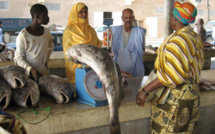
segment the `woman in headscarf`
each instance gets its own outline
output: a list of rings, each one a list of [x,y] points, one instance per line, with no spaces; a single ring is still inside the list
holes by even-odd
[[[173,9],[173,13],[170,19],[171,28],[176,31],[168,37],[161,45],[157,52],[157,57],[155,62],[155,66],[157,78],[140,90],[137,95],[136,102],[139,106],[144,106],[145,99],[146,99],[150,92],[159,88],[163,86],[170,89],[166,102],[163,104],[158,104],[158,102],[153,102],[151,112],[151,133],[155,134],[160,133],[164,134],[171,133],[183,133],[181,132],[193,133],[197,123],[199,115],[199,86],[198,86],[200,74],[203,62],[203,45],[201,40],[197,33],[195,33],[189,25],[190,23],[194,23],[195,19],[197,15],[197,9],[192,4],[188,3],[182,3],[175,1]],[[161,97],[167,93],[164,91]]]
[[[70,82],[74,83],[75,81],[75,69],[80,67],[83,65],[77,64],[76,64],[67,60],[67,55],[66,57],[65,53],[69,47],[79,44],[86,44],[95,45],[93,46],[101,47],[102,44],[100,40],[99,40],[95,31],[89,24],[88,19],[88,8],[85,4],[80,2],[81,3],[78,3],[73,6],[69,16],[68,23],[63,35],[63,49],[65,57],[65,65],[67,78]]]

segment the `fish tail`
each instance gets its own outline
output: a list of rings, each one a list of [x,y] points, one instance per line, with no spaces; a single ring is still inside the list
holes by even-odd
[[[110,106],[110,114],[111,112],[110,117],[111,121],[110,119],[111,122],[110,125],[110,134],[121,134],[120,125],[118,113],[118,109],[112,109]]]

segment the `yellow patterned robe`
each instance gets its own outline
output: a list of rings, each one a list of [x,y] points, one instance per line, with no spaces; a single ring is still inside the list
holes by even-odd
[[[167,100],[165,104],[158,104],[154,103],[152,104],[151,125],[151,132],[156,134],[159,133],[163,134],[184,133],[193,133],[195,127],[198,120],[199,100],[199,86],[198,86],[200,74],[203,62],[203,53],[204,49],[200,38],[197,33],[192,30],[190,26],[187,26],[169,36],[160,47],[157,52],[157,58],[155,63],[155,67],[157,70],[157,75],[161,83],[167,87],[171,88],[171,91]]]

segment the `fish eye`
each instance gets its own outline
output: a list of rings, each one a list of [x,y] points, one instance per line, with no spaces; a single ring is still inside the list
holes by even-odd
[[[79,56],[82,56],[80,52],[81,51],[76,50],[76,54]]]

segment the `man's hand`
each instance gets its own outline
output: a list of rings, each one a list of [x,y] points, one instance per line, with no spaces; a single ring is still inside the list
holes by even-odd
[[[134,77],[132,75],[127,72],[121,70],[121,76],[127,78],[129,78]]]
[[[39,78],[42,77],[42,74],[41,74],[33,68],[32,68],[30,72],[30,77],[36,82],[38,82]]]
[[[138,92],[136,99],[136,104],[143,107],[145,102],[146,97],[147,97],[142,90]]]

